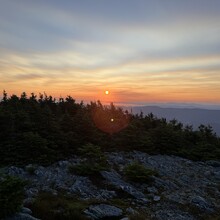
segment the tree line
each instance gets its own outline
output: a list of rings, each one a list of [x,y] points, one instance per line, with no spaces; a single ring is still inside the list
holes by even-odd
[[[127,151],[138,150],[146,152],[150,154],[161,154],[176,155],[195,160],[203,160],[220,159],[220,138],[215,134],[210,126],[200,125],[196,131],[191,125],[184,126],[183,124],[175,119],[168,121],[164,118],[157,118],[152,113],[145,116],[141,113],[135,115],[111,104],[107,107],[99,101],[86,104],[82,102],[78,103],[70,96],[63,98],[56,99],[46,94],[39,94],[38,96],[33,93],[29,96],[24,92],[19,96],[13,95],[9,97],[4,90],[2,99],[0,103],[0,165],[3,166],[11,164],[21,165],[31,163],[49,164],[57,160],[70,157],[74,154],[77,154],[82,146],[86,144],[91,144],[100,146],[103,151]]]

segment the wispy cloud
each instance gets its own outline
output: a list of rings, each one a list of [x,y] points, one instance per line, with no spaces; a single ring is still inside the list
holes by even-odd
[[[98,0],[66,1],[50,0],[46,1],[12,0],[3,0],[0,9],[0,88],[6,88],[12,92],[19,93],[23,90],[30,92],[46,91],[56,96],[70,94],[80,99],[106,99],[101,93],[106,87],[112,91],[112,101],[124,102],[165,101],[176,101],[215,102],[220,103],[220,78],[219,74],[220,68],[220,13],[220,2],[216,0],[204,0],[184,1],[140,0],[104,1]]]

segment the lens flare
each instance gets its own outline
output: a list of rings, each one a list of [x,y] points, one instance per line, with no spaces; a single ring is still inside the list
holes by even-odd
[[[93,120],[96,127],[104,132],[111,134],[117,133],[127,127],[130,121],[130,116],[126,114],[122,111],[116,110],[113,112],[108,108],[104,108],[100,107],[93,110],[92,115]]]

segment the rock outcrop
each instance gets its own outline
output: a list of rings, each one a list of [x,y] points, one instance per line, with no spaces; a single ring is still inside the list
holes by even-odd
[[[135,214],[144,212],[148,213],[149,218],[161,220],[167,219],[172,220],[177,219],[184,220],[199,219],[205,216],[209,216],[214,214],[220,210],[220,162],[216,161],[199,162],[195,162],[182,158],[174,156],[158,155],[153,156],[140,152],[135,151],[127,153],[122,152],[114,153],[106,153],[108,164],[109,162],[109,170],[101,171],[98,177],[98,181],[94,181],[94,178],[79,176],[70,173],[68,169],[71,165],[79,164],[82,160],[77,157],[70,160],[60,161],[50,166],[46,167],[34,165],[29,165],[23,168],[19,168],[14,166],[5,168],[0,171],[6,174],[16,176],[29,181],[30,183],[25,189],[26,197],[24,204],[32,203],[40,191],[45,191],[56,195],[60,192],[64,192],[70,196],[76,197],[82,200],[94,199],[100,203],[91,205],[84,210],[84,214],[88,216],[92,219],[98,219],[115,217],[127,219],[130,214],[132,209]],[[135,183],[126,179],[123,172],[124,167],[135,161],[137,161],[147,167],[156,170],[159,176],[153,176],[151,183]],[[115,199],[120,199],[127,203],[128,207],[120,207],[116,204],[110,203]],[[23,215],[29,215],[31,220],[30,213],[21,213],[16,216]],[[13,219],[29,219],[27,218],[15,218]]]

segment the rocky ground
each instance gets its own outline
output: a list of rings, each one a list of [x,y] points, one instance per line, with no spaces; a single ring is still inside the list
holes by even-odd
[[[73,197],[76,197],[82,200],[93,200],[98,202],[90,205],[84,210],[84,214],[92,219],[103,219],[107,217],[110,219],[129,219],[129,215],[136,215],[144,213],[147,219],[170,220],[218,219],[218,215],[220,208],[220,162],[215,161],[199,162],[195,162],[175,156],[171,156],[157,155],[153,156],[140,152],[131,152],[127,153],[122,152],[118,153],[106,153],[109,169],[105,171],[101,171],[97,177],[87,177],[74,175],[69,172],[69,166],[80,163],[82,159],[75,157],[69,160],[59,162],[48,167],[38,166],[29,165],[23,168],[13,167],[15,166],[3,168],[2,172],[10,175],[17,176],[30,182],[25,189],[26,197],[24,201],[24,207],[28,207],[34,200],[40,192],[45,191],[56,195],[61,192]],[[135,161],[138,161],[145,166],[153,169],[157,171],[158,175],[152,177],[151,183],[136,183],[129,181],[124,177],[123,172],[125,166]],[[10,219],[35,219],[31,214],[31,210],[23,207],[23,211]],[[119,201],[123,202],[123,207],[118,205]]]

